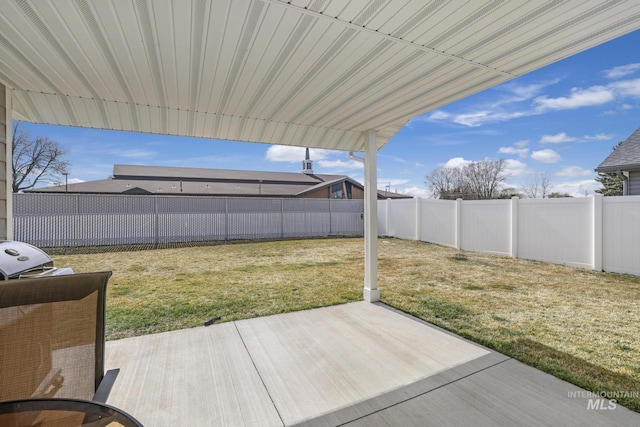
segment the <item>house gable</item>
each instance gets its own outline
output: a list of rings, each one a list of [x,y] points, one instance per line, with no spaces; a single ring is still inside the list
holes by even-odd
[[[640,127],[636,131],[612,151],[610,155],[596,168],[596,172],[607,173],[614,173],[620,171],[640,171]]]

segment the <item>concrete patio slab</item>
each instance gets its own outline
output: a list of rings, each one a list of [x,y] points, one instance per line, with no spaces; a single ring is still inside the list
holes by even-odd
[[[238,322],[238,328],[260,374],[285,424],[290,425],[336,411],[342,408],[406,386],[444,371],[455,376],[455,367],[491,354],[488,350],[375,305],[361,302],[249,320]],[[332,426],[352,419],[360,413],[348,411],[338,418],[330,417]],[[491,359],[483,359],[485,363],[496,363]],[[481,369],[487,365],[479,365],[475,369]]]
[[[265,426],[283,426],[279,416],[245,348],[234,323],[230,322],[206,328],[202,327],[106,342],[107,368],[120,367],[120,372],[107,403],[122,409],[131,414],[146,426],[229,426],[242,425]]]
[[[585,390],[516,361],[510,359],[502,363],[493,366],[440,388],[346,424],[350,427],[401,426],[459,426],[463,425],[484,426],[636,426],[640,424],[640,415],[603,398],[589,398],[579,397]]]
[[[381,304],[359,302],[336,306],[107,342],[107,369],[120,367],[121,371],[108,402],[130,413],[147,426],[237,426],[304,425],[308,426],[433,425],[640,425],[640,415],[618,405],[611,409],[596,409],[585,399],[571,395],[581,389],[502,355]]]

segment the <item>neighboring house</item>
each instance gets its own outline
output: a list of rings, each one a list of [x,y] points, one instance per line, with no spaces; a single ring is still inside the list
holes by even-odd
[[[123,165],[114,165],[113,177],[108,179],[39,188],[25,191],[27,193],[61,193],[151,195],[157,194],[170,195],[185,195],[235,197],[319,198],[326,199],[364,199],[364,186],[346,175],[313,174],[312,163],[307,154],[302,173],[270,172],[234,170],[173,167]],[[394,192],[378,190],[378,199],[395,198],[412,198]]]
[[[640,127],[626,140],[621,142],[619,146],[595,169],[596,172],[605,173],[614,173],[623,178],[623,195],[640,195]]]

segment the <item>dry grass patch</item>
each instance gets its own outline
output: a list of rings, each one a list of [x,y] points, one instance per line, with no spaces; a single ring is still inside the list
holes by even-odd
[[[466,253],[462,257],[457,250],[419,242],[382,239],[380,246],[380,287],[383,301],[400,309],[593,391],[633,392],[640,393],[640,278],[477,253]],[[619,399],[622,403],[635,410],[640,410],[640,399]]]
[[[219,245],[126,252],[112,252],[53,256],[56,265],[72,267],[76,272],[112,270],[113,274],[108,286],[107,305],[107,338],[112,339],[191,327],[201,325],[207,320],[219,316],[223,322],[360,300],[362,293],[362,249],[351,252],[352,246],[337,240],[307,240]]]
[[[431,244],[393,239],[379,239],[379,281],[383,302],[595,392],[640,392],[640,278],[476,253],[467,253]],[[360,300],[362,296],[363,268],[363,239],[330,239],[251,243],[139,251],[54,256],[56,265],[73,267],[76,272],[106,270],[115,272],[109,284],[107,315],[108,335],[110,339],[201,325],[206,320],[218,316],[227,321]],[[619,399],[626,406],[640,412],[640,398]]]

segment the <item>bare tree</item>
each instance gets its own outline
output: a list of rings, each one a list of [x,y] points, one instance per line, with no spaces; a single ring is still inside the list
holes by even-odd
[[[440,166],[433,170],[426,178],[425,184],[429,185],[432,195],[437,198],[445,199],[452,198],[449,196],[457,194],[463,191],[462,187],[463,183],[461,169],[456,167],[450,167]]]
[[[21,128],[17,121],[13,126],[13,139],[12,143],[13,155],[12,163],[13,175],[13,180],[12,185],[14,193],[27,189],[33,188],[39,182],[46,179],[55,178],[67,171],[70,163],[64,158],[68,151],[57,142],[45,137],[40,137],[32,138],[30,133]]]
[[[522,187],[523,192],[527,198],[548,198],[553,187],[550,181],[549,175],[545,172],[541,172],[533,175],[530,179],[526,181]]]
[[[454,199],[458,198],[469,199],[490,199],[500,197],[503,185],[509,175],[505,171],[506,165],[504,159],[496,160],[487,159],[480,161],[470,163],[462,168],[441,166],[433,170],[430,175],[426,176],[426,181],[429,185],[433,195],[442,199]]]
[[[490,199],[498,197],[501,189],[508,176],[505,172],[505,159],[494,160],[487,159],[480,161],[471,163],[464,167],[463,172],[468,184],[469,193],[476,196],[479,199]]]

